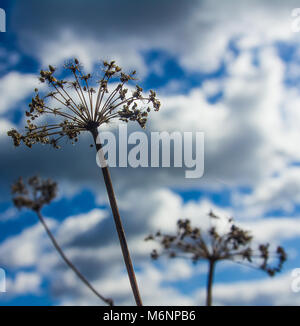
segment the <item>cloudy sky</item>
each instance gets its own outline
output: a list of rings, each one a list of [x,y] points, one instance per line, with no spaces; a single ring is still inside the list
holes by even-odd
[[[211,209],[225,217],[232,216],[256,236],[257,241],[284,245],[290,257],[280,275],[271,279],[261,272],[247,269],[238,265],[220,264],[217,270],[213,302],[220,305],[300,305],[300,294],[291,291],[292,269],[300,267],[300,150],[300,34],[292,31],[299,26],[291,11],[299,5],[299,1],[255,0],[151,0],[147,1],[131,0],[63,0],[2,0],[0,5],[6,12],[6,33],[0,33],[0,234],[0,267],[6,270],[7,293],[0,293],[0,305],[43,305],[102,304],[76,278],[66,267],[52,247],[36,217],[29,212],[18,212],[11,206],[10,185],[19,176],[39,175],[55,179],[59,184],[59,195],[56,201],[42,212],[67,254],[99,291],[121,305],[134,303],[122,259],[100,172],[95,162],[94,149],[90,148],[91,135],[82,135],[78,145],[63,144],[63,150],[56,150],[43,146],[36,146],[31,150],[21,147],[15,148],[5,132],[12,127],[21,128],[25,123],[24,112],[35,87],[41,87],[37,77],[39,70],[51,64],[58,67],[70,58],[79,57],[87,71],[94,72],[102,59],[115,60],[126,70],[137,69],[140,84],[146,90],[155,89],[162,103],[161,112],[151,115],[147,131],[202,131],[205,135],[205,172],[201,179],[186,179],[182,168],[113,168],[111,172],[144,303],[150,305],[203,305],[205,301],[206,264],[193,265],[184,260],[151,262],[149,255],[155,244],[144,242],[145,236],[157,230],[172,231],[178,218],[190,218],[194,225],[201,225]],[[139,130],[134,124],[130,130]]]

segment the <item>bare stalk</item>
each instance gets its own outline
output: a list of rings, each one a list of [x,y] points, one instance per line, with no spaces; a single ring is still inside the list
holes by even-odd
[[[213,283],[214,273],[216,261],[214,260],[209,260],[209,270],[207,282],[207,293],[206,302],[206,306],[212,306],[212,291]]]
[[[142,301],[140,295],[136,278],[133,266],[128,247],[126,239],[124,230],[120,216],[116,200],[110,175],[108,167],[101,167],[105,183],[107,192],[109,199],[111,208],[121,247],[123,256],[127,271],[131,286],[132,290],[137,306],[142,306]],[[102,151],[102,146],[99,140],[98,144],[97,141],[98,133],[97,129],[91,130],[96,148],[97,152]]]
[[[48,227],[40,211],[41,210],[37,210],[35,211],[38,217],[50,239],[55,248],[65,262],[73,271],[86,286],[99,298],[110,306],[113,306],[113,300],[109,298],[106,298],[99,293],[89,282],[80,272],[66,256]]]

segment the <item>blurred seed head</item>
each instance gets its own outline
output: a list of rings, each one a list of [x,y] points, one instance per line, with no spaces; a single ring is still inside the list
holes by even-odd
[[[239,227],[235,224],[232,218],[227,219],[228,228],[228,232],[219,233],[216,226],[212,226],[207,229],[203,230],[197,227],[193,227],[188,219],[177,221],[177,230],[175,234],[163,234],[159,231],[154,235],[149,235],[144,241],[157,241],[161,247],[161,253],[154,249],[151,255],[152,259],[157,259],[162,255],[166,254],[169,258],[184,257],[189,258],[195,263],[201,260],[214,261],[229,260],[235,262],[247,264],[264,271],[270,276],[272,276],[281,271],[284,263],[287,259],[287,255],[283,247],[278,246],[275,252],[270,250],[270,244],[259,244],[257,247],[254,243],[254,239],[250,232]],[[212,225],[212,221],[221,219],[215,213],[211,212],[207,215]]]
[[[25,208],[37,211],[41,210],[44,205],[50,204],[52,200],[56,197],[57,193],[57,184],[50,179],[42,179],[37,176],[33,176],[28,179],[26,183],[21,176],[11,187],[11,191],[14,205],[19,209]]]

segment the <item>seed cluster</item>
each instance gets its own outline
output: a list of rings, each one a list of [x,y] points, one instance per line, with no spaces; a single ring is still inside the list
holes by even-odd
[[[195,263],[200,260],[217,261],[221,261],[228,260],[240,263],[245,263],[268,273],[268,275],[272,276],[281,271],[284,263],[287,259],[286,252],[282,247],[278,246],[275,252],[271,253],[269,244],[260,244],[257,249],[253,249],[253,238],[249,232],[235,225],[232,218],[228,219],[229,231],[221,234],[217,230],[215,226],[211,226],[208,230],[202,230],[196,227],[192,227],[190,220],[179,220],[177,223],[177,232],[173,235],[163,234],[159,231],[154,235],[149,235],[145,240],[155,240],[159,242],[163,250],[159,254],[157,250],[152,250],[151,257],[157,260],[161,254],[167,254],[170,258],[182,257],[189,258]],[[212,212],[209,212],[209,219],[219,219],[219,217]],[[275,266],[270,266],[270,261],[274,258],[278,258]]]
[[[18,209],[25,208],[31,209],[35,211],[41,210],[44,205],[50,204],[52,200],[56,197],[57,191],[57,184],[50,179],[44,180],[37,176],[32,176],[28,180],[25,184],[21,176],[12,186],[11,190],[13,197],[13,203]]]
[[[64,68],[72,75],[72,80],[59,79],[55,76],[56,68],[50,65],[48,70],[41,70],[39,79],[41,83],[47,83],[52,90],[42,97],[36,87],[35,94],[26,113],[27,121],[26,130],[24,134],[19,133],[15,128],[8,132],[8,136],[12,137],[15,146],[19,146],[22,142],[30,148],[37,143],[50,144],[55,148],[59,148],[58,141],[65,136],[74,143],[78,141],[78,137],[82,131],[92,131],[98,128],[102,124],[107,123],[113,119],[117,118],[127,123],[130,121],[136,121],[143,129],[145,127],[148,115],[151,110],[158,111],[161,105],[159,100],[156,98],[156,94],[152,89],[146,98],[143,94],[143,90],[140,86],[136,85],[135,90],[130,94],[129,90],[124,86],[129,82],[135,80],[135,71],[129,74],[123,73],[121,68],[116,65],[115,61],[108,62],[104,61],[101,69],[102,75],[101,79],[95,80],[98,83],[97,90],[92,86],[92,75],[85,73],[77,58],[65,64]],[[61,118],[59,123],[48,123],[38,126],[35,122],[38,117],[48,115]],[[108,87],[111,81],[117,82],[117,86],[110,91]],[[53,102],[58,106],[52,107]]]

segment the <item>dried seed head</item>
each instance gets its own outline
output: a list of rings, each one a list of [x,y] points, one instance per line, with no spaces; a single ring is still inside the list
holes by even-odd
[[[51,91],[41,96],[37,88],[29,106],[29,110],[25,112],[27,119],[26,133],[22,134],[13,129],[8,132],[8,136],[12,137],[15,146],[19,146],[21,142],[30,148],[36,143],[49,144],[55,148],[59,148],[58,142],[61,138],[66,137],[73,143],[78,141],[78,137],[81,132],[94,130],[113,119],[118,119],[125,122],[135,121],[143,128],[145,128],[148,116],[148,113],[152,110],[149,106],[145,108],[143,103],[150,103],[154,111],[158,111],[161,103],[157,100],[155,92],[151,90],[148,96],[143,95],[143,89],[138,85],[131,95],[125,87],[125,84],[134,79],[135,71],[129,74],[125,74],[120,67],[116,65],[115,61],[108,62],[104,60],[102,69],[103,74],[101,79],[97,81],[99,85],[97,91],[91,84],[93,80],[91,73],[85,73],[78,59],[74,59],[66,63],[64,66],[67,71],[71,73],[73,80],[66,80],[55,77],[56,68],[49,64],[48,70],[41,70],[39,80],[43,83],[47,83]],[[51,117],[55,119],[59,118],[62,119],[58,122],[39,125],[32,123],[41,116]],[[119,79],[119,82],[113,90],[109,91],[108,84],[112,78]],[[70,88],[75,91],[75,95],[69,92]],[[55,107],[52,107],[54,101],[56,103]],[[50,98],[51,102],[46,101]]]
[[[183,255],[189,258],[195,263],[200,260],[216,261],[227,260],[247,264],[258,269],[265,271],[268,275],[272,276],[281,271],[284,263],[287,259],[287,255],[285,251],[282,247],[278,247],[275,252],[270,252],[270,244],[260,244],[257,249],[254,248],[253,239],[249,232],[233,224],[233,218],[227,219],[229,231],[221,233],[217,231],[217,226],[212,226],[206,230],[202,230],[199,228],[192,227],[191,223],[188,219],[182,220],[178,220],[177,225],[177,230],[176,234],[163,234],[158,232],[154,235],[149,235],[144,241],[154,240],[159,242],[162,248],[161,254],[156,249],[151,254],[152,259],[158,259],[160,255],[166,254],[171,258],[175,258]],[[208,215],[212,222],[221,219],[211,211]],[[271,265],[274,254],[278,262]]]
[[[44,180],[37,176],[34,176],[28,179],[27,184],[24,183],[21,177],[12,185],[11,190],[13,197],[13,201],[15,206],[19,209],[26,208],[38,211],[45,205],[50,203],[56,196],[57,192],[57,184],[50,179]]]

